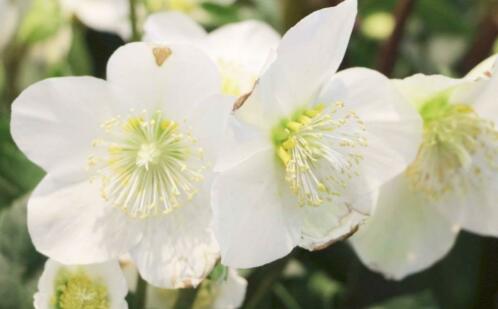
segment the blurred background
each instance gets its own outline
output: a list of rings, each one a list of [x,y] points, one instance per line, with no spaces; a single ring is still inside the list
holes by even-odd
[[[0,308],[31,308],[33,295],[45,258],[36,252],[31,243],[26,226],[26,200],[29,193],[43,176],[43,171],[28,161],[16,147],[9,134],[9,115],[11,102],[28,85],[47,77],[73,75],[91,75],[104,78],[107,58],[120,46],[133,37],[121,22],[129,23],[128,13],[124,13],[124,20],[112,20],[99,10],[79,9],[81,3],[97,0],[0,0]],[[451,252],[441,261],[427,270],[399,282],[387,280],[363,267],[346,241],[319,252],[312,253],[297,249],[287,258],[245,273],[249,283],[244,308],[493,308],[498,308],[498,240],[476,236],[463,232]],[[440,73],[459,78],[492,53],[498,53],[498,0],[359,0],[359,17],[342,68],[361,66],[376,69],[393,78],[401,78],[419,72],[427,74]],[[341,0],[255,0],[213,1],[199,3],[194,17],[209,30],[227,23],[248,19],[260,19],[270,24],[282,33],[312,11],[337,4]],[[135,5],[140,5],[135,39],[147,14],[164,9],[186,9],[163,4],[167,0],[134,0]],[[93,16],[106,19],[111,25],[92,26]]]

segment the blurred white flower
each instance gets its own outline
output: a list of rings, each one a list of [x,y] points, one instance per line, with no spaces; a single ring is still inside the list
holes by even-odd
[[[87,26],[96,30],[101,31],[116,33],[126,40],[131,37],[131,31],[129,1],[127,0],[60,0],[63,10],[69,15],[73,14],[83,23]]]
[[[232,308],[237,308],[241,307],[243,302],[245,298],[247,286],[247,280],[239,275],[235,269],[229,269],[228,275],[226,280],[221,282],[218,288],[217,296],[214,303],[214,308],[221,308],[225,309]]]
[[[217,281],[209,280],[204,281],[200,287],[193,305],[193,309],[232,309],[239,308],[242,304],[244,300],[247,286],[247,281],[242,277],[233,269],[229,269],[225,278],[221,278]],[[179,294],[179,290],[169,290],[151,287],[148,291],[147,298],[147,308],[154,309],[164,309],[173,308]]]
[[[268,25],[262,22],[253,20],[229,24],[221,27],[208,34],[204,29],[188,16],[177,12],[164,12],[151,15],[144,24],[144,40],[151,42],[176,42],[192,44],[204,50],[218,64],[222,77],[222,91],[226,94],[240,96],[251,91],[255,82],[262,72],[270,57],[278,45],[280,38],[279,34]]]
[[[231,135],[216,168],[219,173],[213,186],[212,204],[214,208],[215,230],[221,249],[222,263],[236,268],[247,268],[270,262],[287,254],[297,245],[314,251],[353,233],[368,215],[376,197],[375,193],[382,184],[406,168],[407,164],[415,157],[422,131],[420,117],[395,89],[388,79],[380,74],[367,69],[351,69],[335,74],[345,52],[355,19],[357,4],[356,0],[346,0],[336,7],[317,11],[302,20],[283,37],[274,60],[259,80],[254,90],[245,103],[235,114],[239,121],[233,123]]]
[[[218,248],[211,229],[211,212],[209,201],[212,174],[211,167],[215,161],[220,141],[233,99],[219,95],[220,79],[215,64],[199,50],[183,45],[161,46],[144,43],[132,43],[120,48],[110,57],[107,69],[107,81],[89,77],[69,77],[48,79],[32,85],[17,98],[13,104],[11,127],[15,141],[28,157],[47,171],[47,175],[35,190],[28,204],[28,226],[34,244],[39,251],[63,263],[70,264],[95,263],[118,257],[129,251],[142,276],[154,285],[172,288],[196,285],[209,273],[218,256]]]
[[[361,30],[362,34],[371,39],[381,41],[386,39],[390,36],[393,31],[395,27],[395,19],[392,13],[380,11],[374,12],[366,16],[361,24]]]
[[[130,7],[129,0],[60,0],[63,7],[67,14],[73,14],[82,22],[89,27],[101,31],[116,33],[126,40],[130,39],[132,33],[130,19]],[[190,15],[199,21],[207,19],[207,14],[201,6],[205,3],[213,3],[223,5],[231,5],[235,0],[147,0],[137,2],[137,16],[140,22],[148,12],[169,11],[175,11]]]
[[[125,279],[120,269],[119,264],[115,261],[111,261],[99,264],[93,264],[77,266],[73,265],[63,265],[50,259],[46,262],[44,270],[38,282],[38,291],[34,296],[34,305],[35,309],[56,309],[95,308],[124,309],[129,308],[124,298],[128,292]]]
[[[241,277],[235,269],[227,269],[226,273],[216,280],[206,279],[199,288],[194,304],[193,309],[228,309],[239,308],[242,304],[244,300],[247,286],[247,282],[245,278]],[[180,290],[164,289],[150,286],[147,288],[146,303],[146,308],[151,309],[164,309],[173,308],[178,297]],[[128,283],[129,290],[133,292],[135,291],[137,279],[137,272],[134,264],[132,260],[126,256],[119,259],[124,274]]]
[[[445,35],[435,35],[428,41],[427,46],[427,57],[439,68],[444,69],[448,69],[458,61],[462,57],[464,53],[466,48],[466,44],[465,40],[457,36]]]
[[[498,209],[494,195],[498,186],[498,106],[495,101],[498,96],[498,66],[495,65],[492,78],[477,81],[452,79],[442,76],[432,76],[416,75],[396,82],[397,86],[419,111],[424,121],[424,137],[419,149],[417,157],[405,171],[382,188],[376,212],[352,239],[353,246],[364,263],[372,269],[382,272],[386,277],[398,279],[427,268],[445,255],[453,245],[460,227],[482,235],[498,236]]]

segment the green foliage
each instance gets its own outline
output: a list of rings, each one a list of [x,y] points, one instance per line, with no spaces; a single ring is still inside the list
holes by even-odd
[[[63,17],[59,2],[56,0],[33,0],[32,5],[26,16],[24,18],[18,33],[18,40],[25,44],[32,44],[43,40],[49,38],[56,33],[64,21],[63,22]]]
[[[406,309],[437,309],[439,308],[436,303],[430,292],[416,293],[418,294],[400,296],[389,300],[381,304],[372,306],[368,309],[397,309],[401,308]]]
[[[43,172],[26,158],[18,149],[11,138],[9,131],[9,123],[7,117],[3,115],[0,115],[0,209],[7,206],[16,198],[29,191],[36,185],[43,175]]]
[[[32,305],[32,296],[36,290],[36,284],[43,265],[44,259],[35,249],[32,244],[28,233],[26,221],[26,212],[27,196],[19,199],[8,208],[0,211],[0,247],[0,308],[30,308]]]

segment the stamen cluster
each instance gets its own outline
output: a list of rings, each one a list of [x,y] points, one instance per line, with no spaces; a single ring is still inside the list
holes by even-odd
[[[89,157],[88,161],[90,168],[97,169],[96,175],[100,176],[102,187],[101,193],[104,198],[133,217],[144,218],[153,215],[168,213],[182,205],[182,201],[192,199],[197,191],[195,183],[202,181],[205,168],[203,162],[202,149],[195,147],[196,141],[191,134],[182,132],[178,123],[163,117],[161,112],[155,112],[147,120],[147,112],[143,111],[141,115],[124,118],[115,117],[105,122],[102,126],[105,132],[105,138],[93,140],[93,145],[97,152]]]
[[[284,164],[286,173],[285,179],[289,184],[292,191],[298,196],[299,206],[318,206],[326,202],[332,202],[333,196],[339,196],[352,177],[357,174],[357,167],[363,158],[360,148],[367,146],[367,141],[364,135],[365,127],[360,118],[353,112],[343,112],[344,105],[342,102],[337,102],[334,108],[329,109],[323,104],[319,104],[312,108],[298,111],[290,120],[285,119],[273,130],[273,139],[279,160]]]
[[[106,287],[103,283],[91,278],[82,270],[73,272],[63,269],[58,273],[55,285],[55,292],[52,297],[51,302],[54,308],[67,309],[79,308],[96,309],[106,309],[110,308],[110,302],[108,292]]]
[[[469,105],[461,104],[451,105],[444,101],[433,101],[423,108],[422,115],[424,119],[424,137],[415,162],[406,170],[413,189],[424,193],[426,197],[432,200],[437,200],[447,193],[457,191],[466,192],[480,186],[485,178],[484,174],[495,173],[498,169],[498,132],[495,128],[493,122],[481,118]]]

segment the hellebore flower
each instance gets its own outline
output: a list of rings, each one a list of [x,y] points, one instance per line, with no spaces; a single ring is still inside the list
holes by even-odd
[[[217,309],[233,309],[241,307],[245,297],[247,285],[247,280],[238,274],[237,270],[229,268],[224,268],[224,271],[216,278],[211,278],[211,275],[206,279],[202,283],[199,287],[195,300],[192,306],[193,309],[204,309],[208,308]],[[179,297],[180,293],[180,289],[165,289],[152,286],[149,286],[147,290],[146,303],[146,308],[154,308],[169,309],[174,308],[175,304]],[[137,281],[137,274],[135,264],[127,257],[121,257],[120,262],[123,272],[128,284],[129,291],[135,292]]]
[[[424,122],[424,135],[416,158],[405,171],[383,186],[375,213],[361,230],[351,240],[356,251],[367,266],[382,273],[388,278],[401,279],[408,275],[425,269],[443,257],[452,247],[460,228],[483,235],[498,236],[498,210],[495,195],[498,184],[498,133],[496,126],[498,119],[498,106],[495,101],[498,96],[498,69],[496,64],[490,77],[477,80],[453,79],[438,75],[428,76],[420,74],[395,82],[399,89],[418,110]]]
[[[130,19],[130,7],[129,0],[61,0],[61,5],[66,14],[73,14],[83,23],[87,26],[96,30],[115,33],[119,35],[126,40],[130,38],[132,34]],[[148,12],[169,11],[182,12],[191,16],[199,20],[209,20],[208,13],[201,7],[205,3],[211,3],[221,5],[231,5],[235,0],[147,0],[143,1],[138,1],[136,5],[137,15],[139,26]]]
[[[66,264],[81,264],[102,262],[129,252],[143,277],[154,285],[171,288],[196,285],[208,274],[218,258],[218,249],[211,227],[211,210],[209,200],[212,172],[233,99],[219,95],[220,79],[215,64],[199,50],[183,45],[161,46],[144,43],[132,43],[118,49],[110,58],[107,69],[107,81],[90,77],[67,77],[44,80],[29,87],[13,103],[11,127],[14,140],[29,158],[44,168],[47,174],[32,195],[28,204],[28,227],[35,247],[41,252],[56,260]]]
[[[177,12],[164,12],[150,15],[144,25],[144,41],[166,43],[171,42],[192,44],[204,50],[218,65],[222,78],[222,90],[224,94],[239,96],[243,95],[251,91],[257,79],[262,72],[270,57],[278,45],[280,38],[279,34],[268,25],[262,22],[253,20],[224,25],[208,34],[202,27],[189,17]]]
[[[83,23],[87,26],[95,30],[109,32],[118,34],[124,39],[130,39],[132,32],[129,18],[130,12],[129,5],[130,7],[129,0],[61,0],[61,5],[66,14],[73,14]]]
[[[240,121],[232,123],[223,154],[217,164],[217,176],[213,185],[212,202],[214,208],[215,232],[221,248],[222,263],[237,268],[253,267],[270,262],[287,254],[296,246],[312,250],[320,249],[355,232],[370,212],[378,189],[382,184],[402,171],[415,156],[422,130],[420,117],[395,89],[387,78],[371,70],[357,68],[335,73],[344,55],[356,16],[357,1],[347,0],[335,7],[317,11],[306,17],[286,33],[279,46],[274,60],[259,80],[251,94],[234,116]]]
[[[63,265],[50,259],[46,262],[44,270],[38,282],[38,291],[34,296],[34,305],[35,309],[67,309],[78,308],[99,309],[103,308],[116,309],[126,309],[128,306],[125,297],[128,291],[125,278],[122,273],[118,262],[114,261],[110,261],[103,263],[77,266],[73,265]]]

